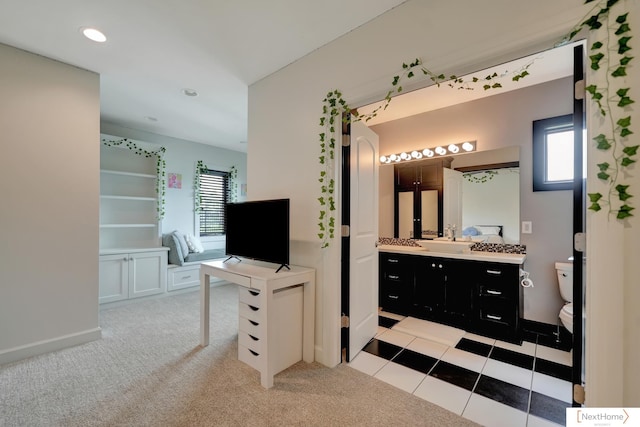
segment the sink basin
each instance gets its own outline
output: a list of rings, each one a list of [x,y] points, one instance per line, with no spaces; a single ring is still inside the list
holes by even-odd
[[[456,253],[462,253],[469,250],[474,243],[475,242],[461,241],[437,240],[418,240],[417,242],[424,248],[429,251],[435,252]]]

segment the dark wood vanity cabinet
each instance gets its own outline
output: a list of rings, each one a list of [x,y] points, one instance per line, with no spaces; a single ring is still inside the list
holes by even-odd
[[[400,314],[407,313],[409,309],[414,272],[413,271],[413,261],[412,257],[400,254],[386,253],[380,253],[379,258],[379,305],[389,312]]]
[[[519,282],[519,265],[501,263],[475,262],[470,275],[474,292],[473,315],[471,325],[472,330],[480,334],[512,342],[521,342],[520,321],[522,313],[523,289]]]
[[[442,323],[494,338],[517,343],[521,343],[520,328],[520,318],[522,311],[522,288],[519,284],[519,265],[404,254],[380,252],[379,303],[382,310],[398,314]]]

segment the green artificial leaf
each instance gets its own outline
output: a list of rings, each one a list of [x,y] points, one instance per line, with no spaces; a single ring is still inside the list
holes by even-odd
[[[632,37],[623,37],[618,40],[618,46],[619,44],[618,50],[618,54],[622,55],[626,52],[632,48],[627,45],[627,44],[631,38]]]
[[[319,197],[317,200],[319,201],[320,205],[323,205],[323,207],[326,203],[325,199],[323,198],[325,197]]]
[[[483,84],[483,88],[484,90],[488,90],[492,87],[490,85],[486,84],[484,86]]]
[[[631,116],[627,116],[627,117],[619,119],[616,123],[618,126],[623,127],[629,127],[631,123]]]
[[[600,171],[604,171],[603,172],[609,169],[610,164],[608,162],[604,162],[597,165]]]
[[[599,15],[595,15],[590,17],[590,18],[583,22],[583,25],[587,25],[591,30],[599,29],[602,25],[603,24],[598,21]]]
[[[629,135],[633,134],[633,132],[627,128],[622,128],[620,132],[620,136],[623,137],[629,136]]]
[[[392,83],[393,86],[396,86],[398,84],[400,77],[398,76],[394,76]]]
[[[598,70],[600,68],[599,63],[602,58],[604,58],[604,54],[600,52],[600,53],[593,55],[589,56],[589,57],[591,60],[591,69],[596,70]]]
[[[492,88],[500,88],[503,86],[499,83],[494,83],[492,86]]]
[[[621,15],[616,18],[616,22],[620,24],[625,23],[627,20],[628,13],[624,13],[626,14]]]
[[[596,142],[596,148],[601,150],[605,150],[610,149],[611,145],[604,134],[601,134],[592,139]]]
[[[617,105],[620,107],[624,107],[633,103],[635,102],[630,98],[625,96],[621,98]]]
[[[596,212],[601,210],[601,208],[599,204],[598,203],[594,203],[590,205],[588,209],[592,210]]]
[[[621,25],[615,33],[616,35],[620,35],[630,31],[630,28],[628,24],[626,23],[625,23]]]
[[[415,75],[414,74],[412,71],[407,74],[407,78],[411,78]]]
[[[624,66],[628,65],[633,58],[633,57],[626,56],[620,59],[620,64]]]
[[[617,89],[616,93],[618,96],[623,97],[628,93],[629,89],[630,88],[622,88],[618,90]]]
[[[403,69],[405,69],[409,67],[406,63],[403,63],[402,66]]]
[[[621,66],[619,67],[610,74],[614,77],[617,77],[626,76],[626,67]]]
[[[597,41],[599,42],[594,42],[591,47],[591,50],[596,50],[602,47],[603,46],[602,42]]]
[[[636,162],[636,161],[627,157],[624,157],[621,161],[621,166],[626,167]]]
[[[624,219],[628,217],[633,216],[634,215],[630,213],[634,208],[625,204],[626,205],[622,205],[618,211],[617,218],[620,219]]]
[[[594,203],[598,202],[603,196],[599,193],[589,193],[588,196],[591,202]]]
[[[593,94],[597,93],[597,86],[595,85],[590,85],[586,87],[585,90],[592,95],[595,95]]]
[[[623,151],[627,156],[633,156],[637,154],[638,149],[640,146],[640,145],[637,145],[633,146],[629,146],[624,148]]]
[[[597,175],[598,178],[605,181],[609,179],[610,175],[604,172],[599,172]]]

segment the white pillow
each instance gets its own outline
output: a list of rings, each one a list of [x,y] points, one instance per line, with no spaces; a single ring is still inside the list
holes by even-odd
[[[181,247],[182,252],[183,256],[187,256],[186,255],[189,251],[188,245],[186,241],[186,235],[185,235],[181,233],[177,230],[176,229],[173,233],[176,237]]]
[[[198,253],[200,253],[204,251],[201,241],[193,235],[191,234],[187,234],[186,236],[185,234],[186,240],[186,242],[188,246],[189,252]]]
[[[473,227],[479,231],[481,235],[499,235],[500,231],[500,227],[480,226],[474,225]]]

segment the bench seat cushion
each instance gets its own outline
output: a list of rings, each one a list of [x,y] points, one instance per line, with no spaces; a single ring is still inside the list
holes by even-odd
[[[206,261],[219,258],[223,258],[225,255],[225,249],[210,249],[199,253],[192,252],[188,253],[184,260],[185,263]]]

